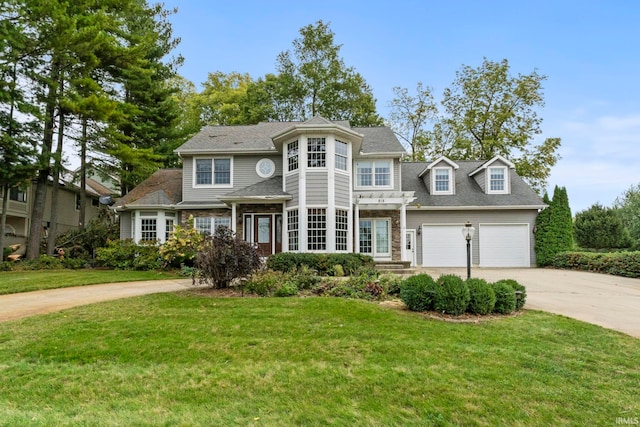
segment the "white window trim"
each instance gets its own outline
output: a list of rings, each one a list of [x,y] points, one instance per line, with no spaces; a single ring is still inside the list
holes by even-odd
[[[234,164],[234,156],[214,156],[212,157],[194,157],[193,160],[192,184],[192,188],[233,188]],[[230,159],[230,184],[215,184],[214,181],[215,170],[214,165],[214,160],[219,160],[223,159]],[[210,160],[212,164],[212,184],[197,184],[196,182],[197,175],[197,171],[196,164],[197,160]]]
[[[334,169],[336,173],[347,175],[351,173],[351,156],[350,143],[345,141],[337,140],[339,139],[334,139]],[[339,156],[345,158],[346,164],[346,169],[340,169],[336,166],[337,164],[337,157]],[[346,145],[346,155],[340,154],[337,151],[338,142]]]
[[[303,138],[304,142],[304,166],[306,170],[311,171],[326,171],[330,160],[330,149],[329,151],[330,139],[326,136],[316,136],[310,135]],[[323,153],[325,157],[324,158],[324,166],[309,166],[309,155],[312,153]],[[313,152],[309,151],[309,139],[324,139],[324,151],[315,151]],[[299,154],[301,150],[301,148],[299,144]],[[300,163],[300,157],[298,158]]]
[[[296,140],[290,141],[284,145],[283,154],[283,170],[286,175],[290,174],[299,173],[301,166],[300,162],[301,156],[301,138]],[[296,168],[291,170],[289,168],[289,159],[297,155],[298,160],[298,164]],[[294,143],[298,144],[297,154],[289,156],[289,145]]]
[[[363,253],[371,256],[375,259],[382,260],[391,260],[393,252],[392,229],[392,222],[390,217],[371,218],[367,217],[362,217],[358,219],[357,230],[358,234],[360,231],[360,221],[372,221],[372,253]],[[388,234],[387,238],[389,243],[389,252],[383,253],[377,253],[376,230],[375,221],[386,221],[388,224],[388,228],[387,230]],[[358,246],[357,250],[360,252],[360,248]]]
[[[261,158],[256,164],[256,174],[262,178],[268,178],[274,175],[276,169],[275,164],[272,159],[266,158]],[[271,168],[271,172],[267,174],[265,174],[260,170],[260,166],[264,164],[269,164]]]
[[[304,219],[304,223],[301,224],[301,220],[299,216],[299,231],[301,226],[305,227],[306,231],[306,239],[304,243],[305,252],[310,253],[327,253],[329,246],[330,226],[328,217],[328,213],[329,209],[326,205],[307,205],[305,209]],[[325,225],[324,232],[325,249],[309,249],[310,238],[309,237],[309,232],[311,229],[309,225],[309,209],[324,209],[324,221]],[[299,249],[301,242],[299,239]],[[335,223],[335,217],[334,219],[334,225]],[[300,240],[300,233],[299,238]]]
[[[453,186],[454,186],[453,179],[453,169],[450,167],[436,167],[432,169],[432,183],[431,181],[432,194],[437,195],[454,195]],[[440,191],[436,190],[436,171],[441,171],[445,169],[448,173],[448,179],[449,189],[445,191]]]
[[[379,189],[394,189],[394,159],[380,159],[376,160],[374,159],[368,160],[362,159],[355,162],[354,173],[353,180],[354,178],[354,187],[356,190]],[[390,181],[389,185],[385,186],[379,186],[375,185],[375,162],[390,162]],[[358,185],[358,166],[360,162],[372,162],[372,185],[366,186]]]
[[[509,194],[510,190],[509,186],[510,182],[508,168],[505,166],[489,166],[486,170],[486,184],[487,194]],[[491,190],[491,169],[502,169],[504,178],[504,186],[503,190]]]

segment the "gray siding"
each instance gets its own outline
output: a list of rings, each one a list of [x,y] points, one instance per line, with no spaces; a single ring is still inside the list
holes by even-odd
[[[399,159],[394,159],[393,162],[393,190],[396,191],[400,191],[401,189],[401,167]]]
[[[489,210],[485,211],[447,211],[407,210],[407,221],[406,225],[407,229],[418,229],[423,224],[458,224],[463,225],[469,220],[477,230],[472,241],[472,264],[479,265],[479,242],[480,236],[478,224],[493,223],[498,224],[525,223],[529,224],[530,238],[530,260],[531,266],[535,266],[536,262],[534,246],[535,244],[535,237],[533,232],[537,215],[537,210],[497,210],[493,211]],[[417,236],[417,262],[420,266],[422,262],[422,243],[421,236]],[[461,233],[460,234],[461,245],[464,241]]]
[[[194,164],[193,157],[185,157],[183,160],[183,201],[215,201],[221,196],[231,192],[236,191],[264,180],[256,173],[256,165],[259,160],[266,157],[271,159],[274,163],[276,169],[274,175],[282,175],[282,157],[278,155],[264,156],[266,155],[233,155],[233,187],[209,188],[193,188],[193,172]],[[205,158],[208,156],[196,156],[199,158]]]
[[[328,185],[327,172],[313,172],[307,171],[306,176],[306,199],[308,205],[324,205],[328,204]]]
[[[347,175],[339,174],[335,174],[335,204],[338,206],[347,207],[351,205],[349,197],[350,180]]]
[[[120,220],[120,239],[122,240],[132,238],[131,219],[131,212],[127,211],[119,212]]]
[[[484,193],[485,191],[486,193],[486,172],[487,171],[483,170],[474,175],[473,178],[480,187]]]
[[[285,177],[285,191],[290,194],[291,194],[292,198],[287,204],[290,206],[297,206],[299,203],[299,173],[294,173]]]

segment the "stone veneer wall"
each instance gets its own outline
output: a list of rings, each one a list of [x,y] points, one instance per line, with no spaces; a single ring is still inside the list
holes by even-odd
[[[391,228],[391,238],[392,260],[396,261],[400,261],[402,258],[400,219],[400,212],[396,210],[361,210],[358,216],[362,219],[377,218],[390,218]],[[354,233],[359,232],[359,224],[354,227]],[[358,248],[354,248],[354,252],[357,252]]]

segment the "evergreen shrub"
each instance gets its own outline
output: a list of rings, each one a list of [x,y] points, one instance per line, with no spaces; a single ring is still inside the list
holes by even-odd
[[[427,274],[418,274],[405,279],[402,284],[400,290],[400,298],[405,303],[409,310],[416,311],[424,311],[433,310],[434,306],[436,290],[437,285],[433,278]]]
[[[491,313],[493,310],[495,305],[496,299],[495,293],[491,285],[483,279],[477,278],[471,278],[466,280],[466,283],[469,289],[470,298],[468,307],[468,311],[474,314],[485,315]]]
[[[460,315],[466,311],[470,300],[470,292],[468,286],[459,276],[453,275],[441,275],[437,281],[438,286],[435,296],[435,302],[434,306],[436,311],[454,315]]]

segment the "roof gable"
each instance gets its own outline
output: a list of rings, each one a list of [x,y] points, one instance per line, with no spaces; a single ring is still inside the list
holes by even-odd
[[[177,204],[182,200],[182,169],[162,169],[157,171],[144,181],[134,188],[122,198],[115,201],[118,208],[122,208],[127,206],[146,205],[144,206],[153,205],[165,206]]]
[[[475,170],[470,173],[469,176],[472,176],[481,171],[486,169],[490,166],[497,162],[512,169],[515,169],[515,165],[507,159],[500,155],[496,155],[491,159],[487,161],[481,165]]]
[[[459,165],[446,157],[447,156],[442,156],[437,159],[426,166],[425,169],[417,176],[421,177],[430,171],[433,167],[437,166],[441,163],[446,163],[452,167],[453,169],[457,170],[459,169]]]

